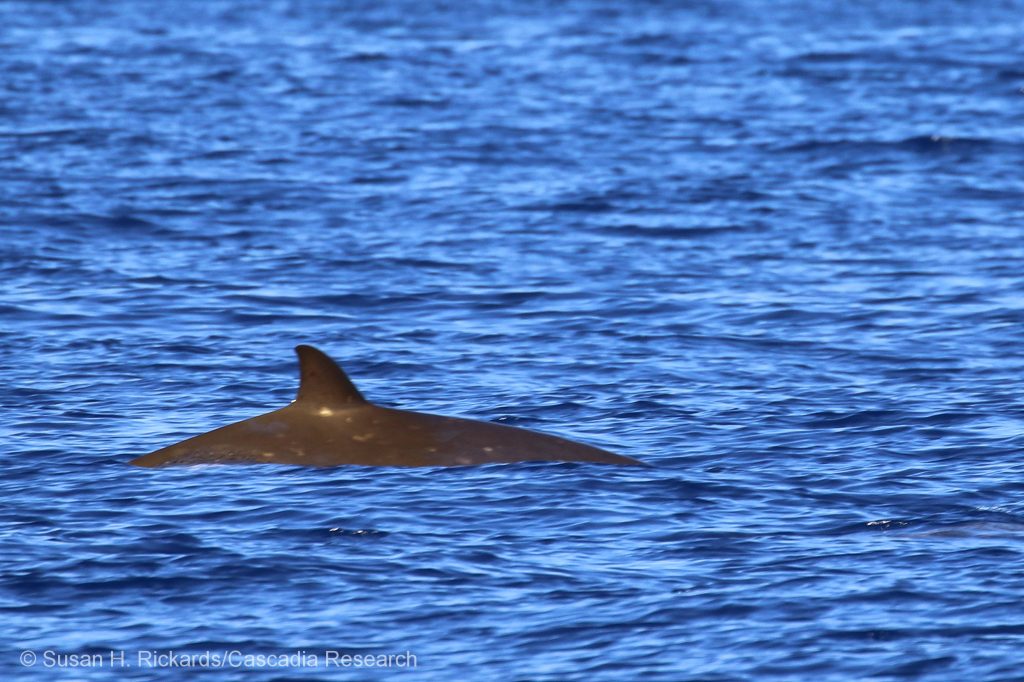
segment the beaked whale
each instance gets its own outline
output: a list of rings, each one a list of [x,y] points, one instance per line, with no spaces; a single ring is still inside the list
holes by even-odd
[[[640,461],[562,438],[515,427],[377,406],[366,400],[337,364],[321,351],[305,344],[295,348],[300,364],[300,384],[296,399],[286,407],[199,435],[132,460],[131,464],[146,467],[182,464],[217,463],[274,463],[315,466],[357,465],[378,466],[451,466],[517,462],[530,460],[591,462],[626,465],[645,465]]]

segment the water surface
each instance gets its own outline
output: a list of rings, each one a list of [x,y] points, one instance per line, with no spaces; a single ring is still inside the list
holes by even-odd
[[[0,604],[5,632],[4,679],[180,679],[181,669],[46,667],[44,653],[166,652],[415,654],[416,669],[361,670],[222,666],[208,674],[225,679],[786,680],[1014,680],[1024,664],[1024,556],[1024,274],[1024,182],[1024,6],[1019,2],[671,2],[459,3],[186,0],[175,2],[0,2],[0,491]],[[367,396],[379,403],[547,430],[651,462],[650,470],[545,462],[431,470],[214,466],[148,471],[125,465],[135,455],[287,403],[297,387],[293,345],[311,342],[338,358]],[[40,656],[33,667],[18,662],[23,649]]]

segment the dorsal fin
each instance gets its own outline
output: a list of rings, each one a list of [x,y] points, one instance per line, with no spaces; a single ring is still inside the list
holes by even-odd
[[[366,404],[366,400],[340,367],[328,356],[314,347],[306,345],[300,345],[295,348],[300,364],[300,384],[296,401],[313,403],[324,406],[351,406]]]

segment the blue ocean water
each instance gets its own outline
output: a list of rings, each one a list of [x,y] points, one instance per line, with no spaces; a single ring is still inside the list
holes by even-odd
[[[455,3],[207,0],[24,2],[0,1],[0,603],[2,679],[180,679],[187,664],[217,679],[784,680],[1024,680],[1024,266],[1024,2],[993,2],[674,2],[593,0]],[[654,464],[643,470],[569,463],[536,463],[443,469],[306,469],[268,465],[137,470],[129,459],[194,434],[284,405],[295,394],[297,342],[317,345],[339,360],[368,397],[382,404],[526,426],[598,445]],[[341,667],[337,656],[402,655],[386,667]]]

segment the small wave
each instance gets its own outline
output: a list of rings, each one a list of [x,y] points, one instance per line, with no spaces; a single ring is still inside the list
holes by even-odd
[[[815,153],[848,154],[855,155],[872,153],[876,154],[891,151],[921,154],[939,154],[954,153],[959,154],[991,152],[997,149],[1004,151],[1021,147],[1019,143],[1003,141],[987,138],[964,138],[939,135],[921,135],[891,141],[843,139],[839,140],[809,140],[788,145],[776,150],[783,153]]]

